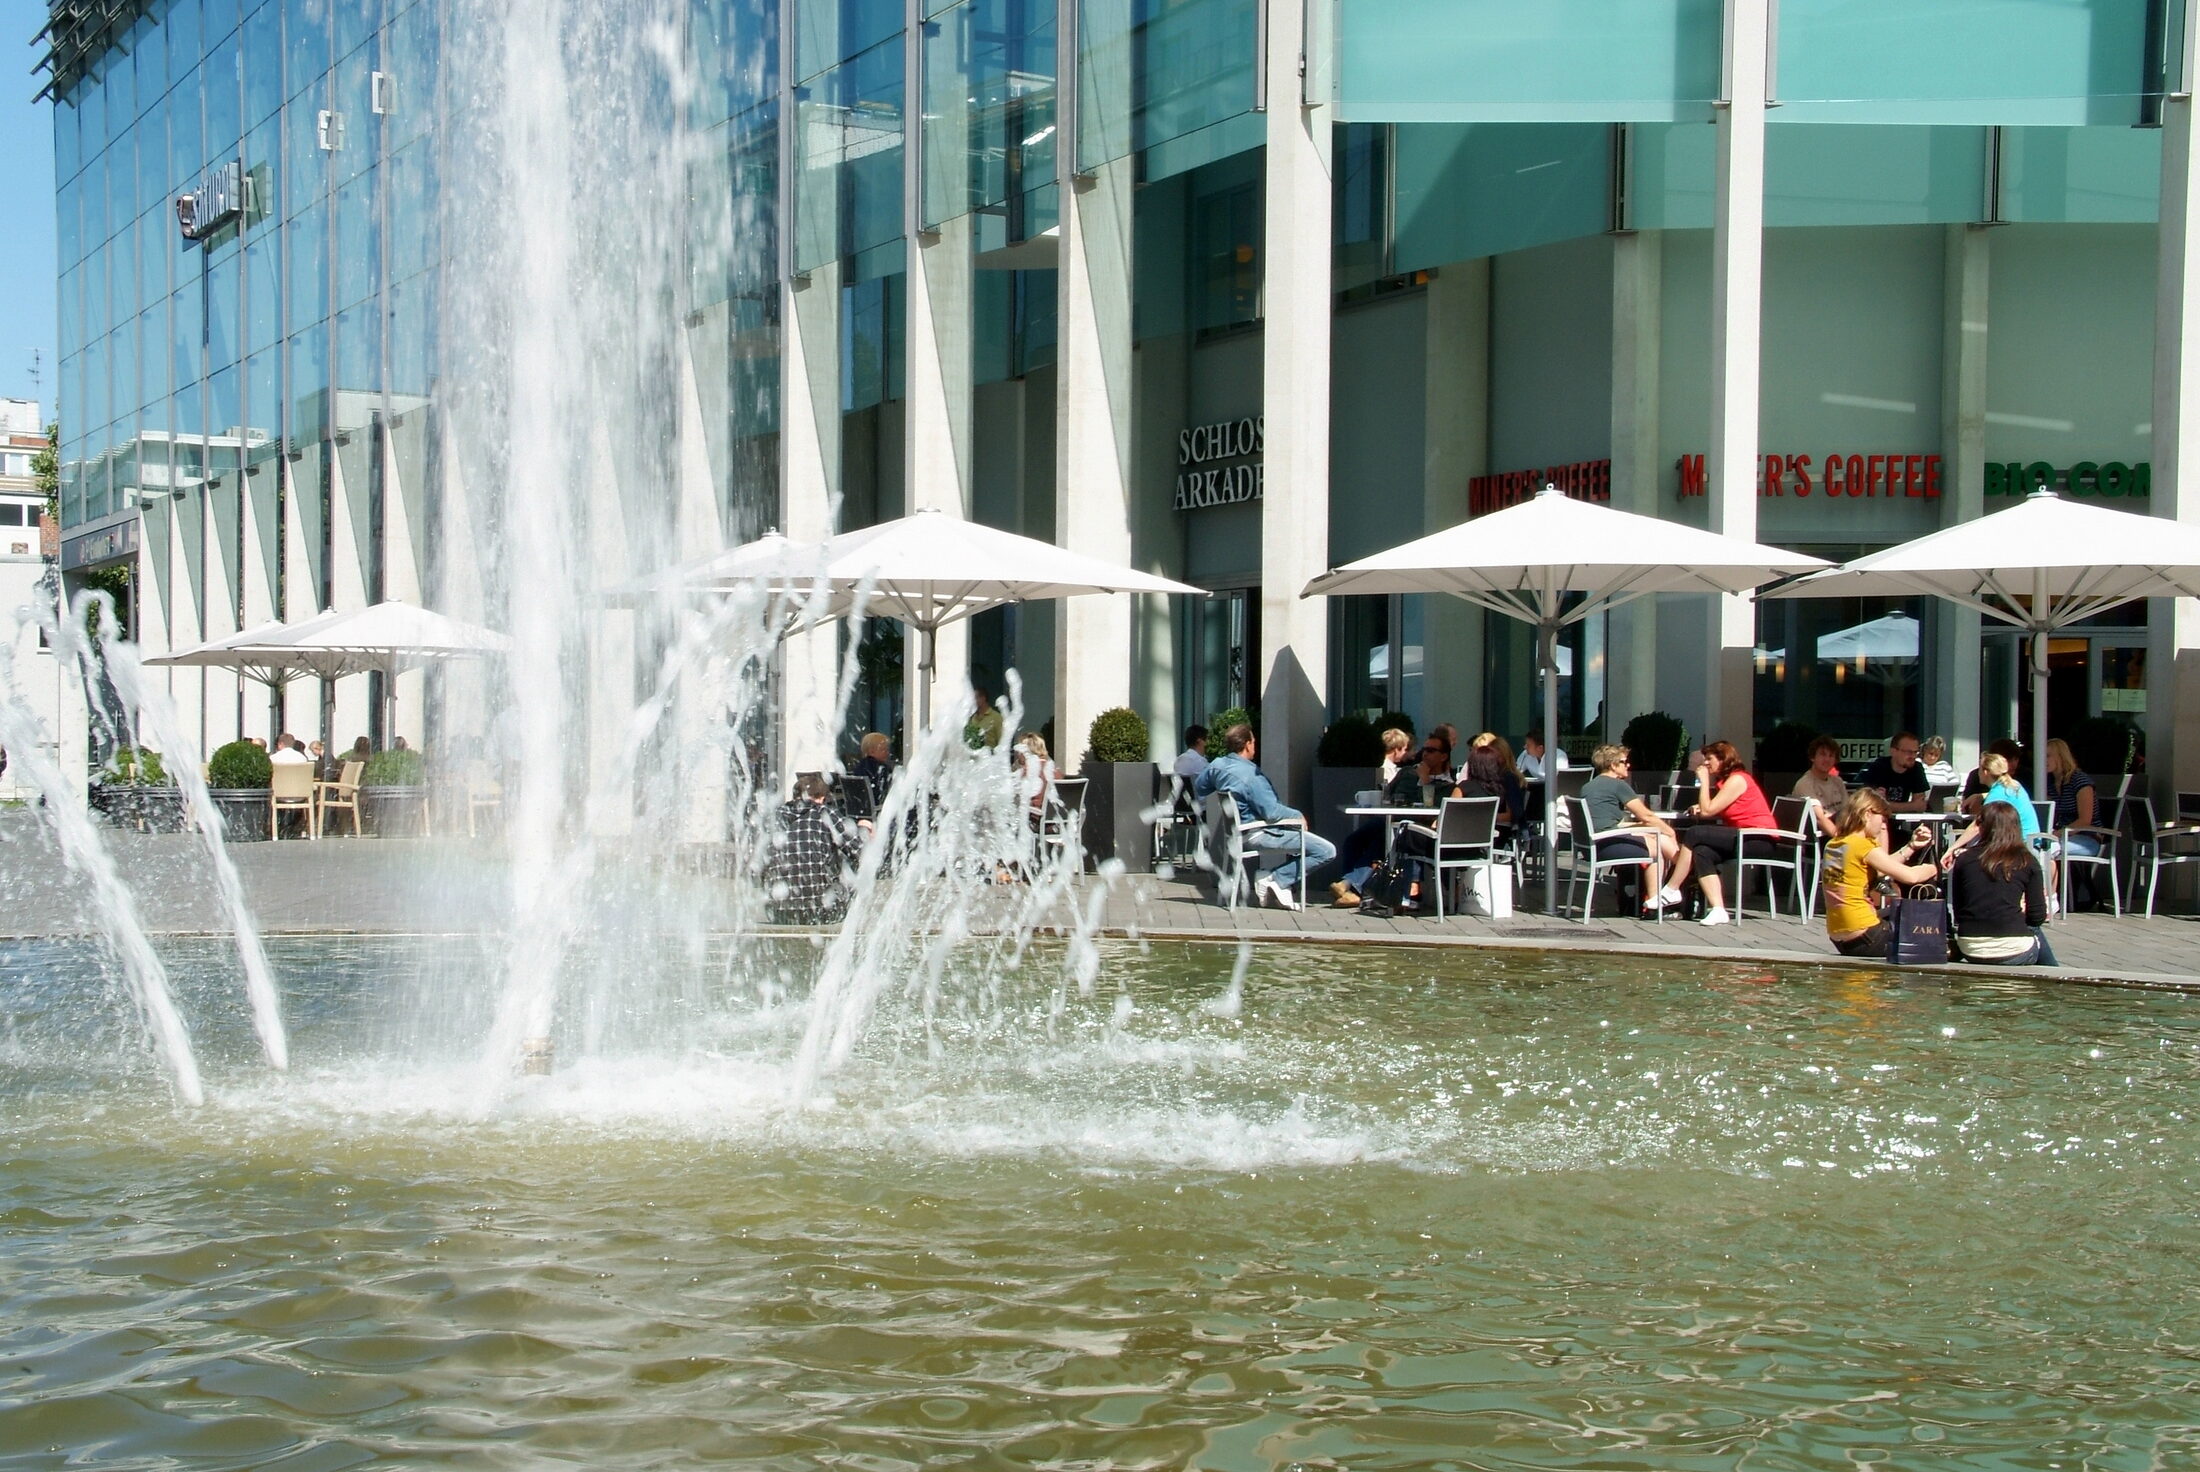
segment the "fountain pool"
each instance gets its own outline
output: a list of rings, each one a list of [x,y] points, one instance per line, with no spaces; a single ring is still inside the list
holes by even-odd
[[[0,1467],[688,1466],[717,1459],[761,1467],[2159,1468],[2200,1455],[2200,1291],[2194,1273],[2200,999],[1999,979],[1900,983],[1876,973],[1482,954],[1298,949],[1254,954],[1232,1017],[1230,948],[1110,945],[1096,997],[1059,994],[1060,960],[1038,953],[967,1006],[886,1003],[827,1093],[783,1105],[803,1030],[806,945],[732,983],[708,951],[632,1046],[616,1021],[567,1018],[561,1070],[477,1108],[478,1033],[399,1027],[422,993],[471,964],[459,941],[271,939],[294,1051],[288,1075],[264,1068],[223,943],[164,943],[181,1002],[197,1019],[208,1105],[180,1109],[88,947],[14,943],[0,954]]]

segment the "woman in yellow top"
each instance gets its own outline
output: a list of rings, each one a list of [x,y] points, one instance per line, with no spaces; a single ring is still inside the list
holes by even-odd
[[[1860,789],[1852,792],[1842,807],[1835,837],[1826,846],[1822,871],[1829,937],[1842,955],[1884,958],[1894,927],[1881,919],[1871,902],[1871,889],[1877,878],[1883,876],[1902,884],[1921,884],[1938,878],[1936,865],[1905,862],[1917,849],[1930,841],[1930,833],[1922,824],[1898,857],[1887,850],[1889,806],[1876,790]]]

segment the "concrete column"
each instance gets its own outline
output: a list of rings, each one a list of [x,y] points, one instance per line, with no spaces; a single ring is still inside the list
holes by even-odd
[[[1942,407],[1943,525],[1952,526],[1983,514],[1991,230],[1965,225],[1946,227],[1945,250]],[[1980,676],[1981,614],[1941,602],[1933,667],[1938,671],[1925,717],[1933,731],[1949,737],[1949,760],[1965,771],[1977,762],[1981,743]]]
[[[908,510],[932,510],[967,518],[971,508],[972,359],[970,338],[973,259],[971,217],[966,214],[945,222],[929,237],[913,234],[909,243],[907,326],[907,394],[903,446]],[[968,681],[968,624],[957,622],[939,631],[931,703],[936,721]],[[906,719],[914,724],[921,707],[920,637],[912,630],[905,654]]]
[[[841,294],[838,265],[815,268],[804,281],[781,283],[781,531],[793,541],[816,544],[835,533],[841,486],[842,419],[838,368]],[[788,772],[826,770],[832,759],[835,734],[839,624],[792,635],[782,647],[782,751]]]
[[[1717,153],[1712,275],[1712,423],[1707,468],[1710,526],[1713,531],[1754,540],[1760,400],[1763,191],[1769,0],[1726,0],[1722,68],[1724,98],[1716,107]],[[1746,594],[1719,597],[1711,621],[1705,732],[1733,742],[1747,754],[1753,750],[1752,690],[1755,605]]]
[[[1329,107],[1299,105],[1305,11],[1296,4],[1269,5],[1264,67],[1267,99],[1264,208],[1264,326],[1265,502],[1262,519],[1261,654],[1261,765],[1289,803],[1305,808],[1315,747],[1325,718],[1328,600],[1300,598],[1304,585],[1327,568],[1328,557],[1332,314],[1332,120]]]
[[[1055,538],[1060,545],[1126,566],[1133,561],[1131,456],[1134,415],[1131,326],[1133,159],[1125,157],[1103,164],[1083,180],[1072,178],[1065,158],[1061,188],[1055,467]],[[1120,595],[1065,600],[1055,618],[1055,701],[1058,754],[1068,766],[1081,762],[1092,718],[1102,710],[1131,703],[1132,597]],[[1156,732],[1156,756],[1166,755],[1169,733]]]
[[[1613,384],[1611,409],[1612,503],[1613,508],[1647,516],[1658,515],[1661,333],[1662,329],[1662,233],[1648,230],[1613,237]],[[1607,663],[1605,740],[1616,741],[1630,718],[1657,707],[1657,600],[1653,597],[1626,604],[1610,614]]]
[[[1442,530],[1467,519],[1469,481],[1489,472],[1490,260],[1484,258],[1443,267],[1427,287],[1425,398],[1424,535]],[[1445,721],[1479,730],[1484,701],[1483,610],[1449,595],[1426,597],[1424,612],[1425,725]]]
[[[2163,169],[2160,210],[2153,419],[2152,513],[2188,522],[2200,521],[2200,250],[2195,250],[2193,209],[2200,198],[2200,149],[2195,149],[2192,88],[2200,73],[2200,0],[2183,0],[2182,49],[2173,60],[2162,112]],[[2200,789],[2200,600],[2164,599],[2150,602],[2147,710],[2148,766],[2157,813],[2167,814],[2176,791]]]

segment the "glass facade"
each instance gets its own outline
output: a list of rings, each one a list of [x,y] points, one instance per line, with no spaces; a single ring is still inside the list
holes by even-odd
[[[684,0],[682,333],[723,533],[741,540],[781,521],[790,400],[780,346],[805,312],[833,513],[843,529],[902,513],[913,501],[911,444],[949,444],[966,514],[1033,535],[1054,535],[1065,189],[1123,202],[1132,390],[1124,401],[1137,561],[1206,587],[1141,633],[1132,697],[1164,730],[1258,693],[1262,502],[1178,505],[1180,435],[1261,416],[1269,258],[1265,138],[1303,99],[1266,95],[1260,0]],[[244,620],[252,585],[289,618],[378,587],[398,552],[432,584],[443,435],[439,188],[453,156],[437,120],[445,53],[438,0],[155,0],[122,36],[55,79],[65,527],[143,514],[145,555],[194,633]],[[1715,0],[1338,0],[1306,8],[1318,23],[1301,85],[1335,119],[1330,217],[1335,289],[1332,484],[1328,560],[1365,554],[1466,514],[1476,477],[1623,458],[1634,432],[1656,514],[1700,519],[1684,463],[1704,449],[1721,8]],[[1939,454],[1956,406],[1942,404],[1950,232],[1995,226],[1986,457],[2056,467],[2144,460],[2154,239],[2171,8],[2136,0],[1782,0],[1767,122],[1764,447],[1784,457]],[[1518,629],[1458,626],[1426,599],[1332,609],[1326,694],[1331,710],[1397,708],[1516,733],[1534,715],[1531,641]],[[1896,610],[1788,604],[1760,634],[1758,723],[1921,724],[1943,637],[1933,609],[1909,681],[1812,656],[1817,641]],[[1678,669],[1695,613],[1645,610],[1653,635],[1616,616],[1568,634],[1565,713],[1578,736],[1627,693],[1630,663]],[[1840,503],[1767,496],[1762,534],[1806,548],[1880,546],[1930,528],[1941,506]],[[974,641],[984,675],[1052,663],[1050,612],[992,619]],[[865,724],[891,726],[898,655],[873,636]],[[2118,360],[2099,371],[2055,347],[2097,328]],[[1623,390],[1622,341],[1633,341],[1657,388]],[[1442,302],[1471,280],[1483,305],[1463,330]],[[917,412],[953,416],[952,434],[913,438]],[[1658,242],[1641,280],[1622,281],[1642,237]]]

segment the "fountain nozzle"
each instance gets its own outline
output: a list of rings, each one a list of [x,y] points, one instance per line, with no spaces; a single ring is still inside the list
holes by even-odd
[[[555,1047],[552,1039],[548,1037],[534,1037],[524,1040],[522,1047],[521,1072],[524,1076],[548,1076],[553,1070]]]

